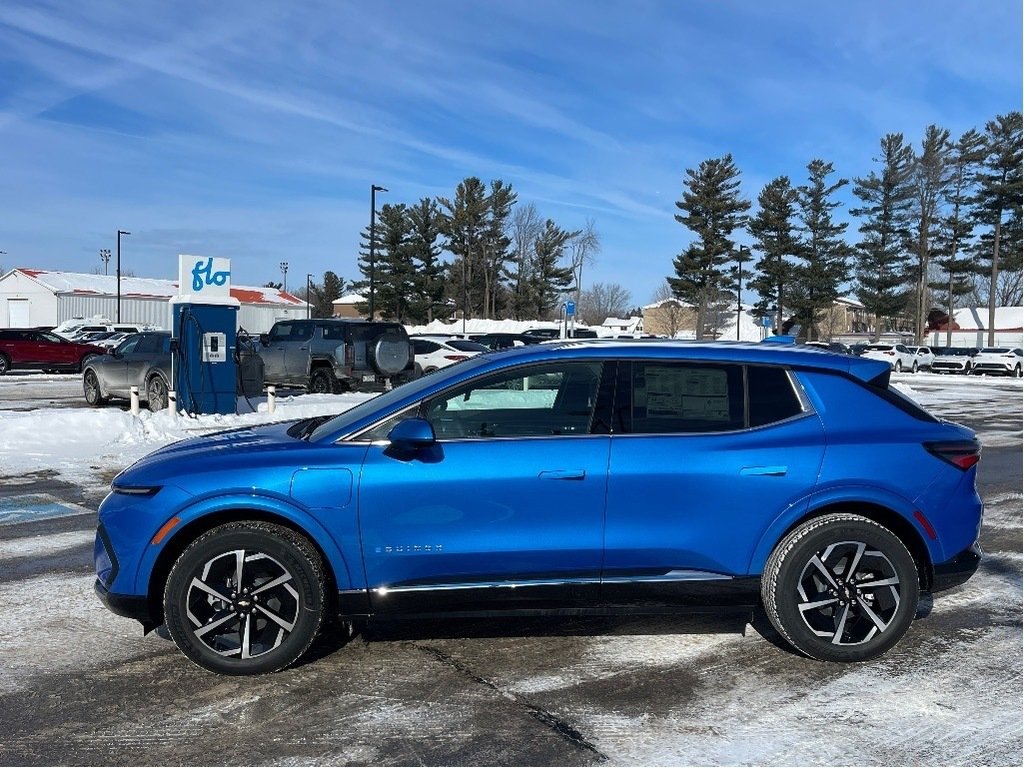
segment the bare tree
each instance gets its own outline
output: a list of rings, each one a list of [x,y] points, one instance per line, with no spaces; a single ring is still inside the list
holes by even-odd
[[[577,313],[582,321],[589,325],[600,324],[609,317],[621,317],[628,309],[631,302],[631,293],[618,283],[595,283],[587,289],[581,292],[577,301]]]
[[[535,244],[544,229],[544,222],[533,203],[528,203],[515,208],[511,217],[510,232],[513,268],[512,303],[511,309],[514,319],[521,319],[523,312],[533,303],[530,294],[531,279],[534,269]]]
[[[570,255],[571,265],[576,286],[576,303],[580,303],[582,299],[582,288],[583,270],[585,265],[594,263],[596,255],[600,250],[600,237],[595,228],[595,224],[592,219],[588,219],[584,227],[573,239],[570,246]]]
[[[658,303],[657,315],[658,327],[649,328],[645,322],[645,331],[652,332],[663,331],[666,335],[673,337],[686,327],[687,314],[691,314],[680,300],[676,298],[669,284],[666,282],[661,284],[652,297],[654,303]]]

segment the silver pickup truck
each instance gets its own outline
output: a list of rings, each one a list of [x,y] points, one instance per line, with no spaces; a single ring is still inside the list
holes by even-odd
[[[336,319],[282,320],[275,324],[269,333],[261,335],[260,355],[264,364],[264,379],[267,384],[303,387],[313,393],[334,393],[352,390],[381,391],[415,377],[414,360],[407,332],[400,323]]]

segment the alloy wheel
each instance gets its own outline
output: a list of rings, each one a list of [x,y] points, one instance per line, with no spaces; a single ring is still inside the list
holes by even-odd
[[[147,399],[150,410],[156,412],[167,408],[167,388],[160,376],[154,376],[150,381],[147,387]]]
[[[807,627],[816,636],[828,639],[833,645],[848,646],[865,643],[888,629],[898,612],[901,600],[901,585],[896,569],[885,554],[860,541],[845,541],[832,544],[812,556],[804,566],[797,585],[799,613]]]
[[[210,650],[221,656],[252,659],[278,648],[293,630],[299,617],[301,603],[293,574],[276,559],[265,553],[253,550],[239,549],[219,554],[205,562],[199,575],[192,578],[187,589],[185,609],[194,636]]]

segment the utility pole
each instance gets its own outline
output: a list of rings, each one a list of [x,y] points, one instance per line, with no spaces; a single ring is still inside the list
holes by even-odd
[[[311,284],[312,274],[307,272],[306,294],[307,312],[307,319],[310,319],[311,315]]]
[[[124,235],[130,235],[130,232],[117,229],[117,256],[116,271],[117,293],[116,316],[116,322],[121,323],[121,237]]]
[[[743,264],[744,260],[749,259],[749,247],[741,245],[738,249],[738,255],[737,259],[738,269],[737,275],[738,279],[737,286],[737,319],[736,338],[740,341],[740,324],[742,313],[742,306],[741,299],[743,276]]]
[[[100,249],[99,253],[101,260],[104,264],[104,276],[108,275],[108,265],[111,258],[111,253],[109,249]]]
[[[287,293],[287,275],[289,264],[286,260],[279,263],[279,266],[283,276],[282,290]]]
[[[369,279],[369,319],[372,321],[375,315],[375,215],[376,210],[375,205],[375,201],[376,191],[387,192],[390,190],[375,184],[371,184],[371,206],[370,229],[369,256],[369,266],[370,270]]]

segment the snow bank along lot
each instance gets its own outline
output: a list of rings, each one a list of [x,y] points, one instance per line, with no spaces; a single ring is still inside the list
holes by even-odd
[[[964,587],[926,604],[904,641],[883,659],[857,666],[820,664],[776,647],[767,628],[735,618],[501,619],[375,626],[352,642],[324,641],[313,662],[263,679],[217,678],[195,668],[157,634],[143,638],[134,623],[107,613],[91,593],[90,556],[95,506],[113,474],[159,445],[204,431],[338,411],[366,398],[362,395],[281,397],[272,417],[261,399],[254,414],[193,419],[66,406],[80,394],[78,377],[33,375],[0,378],[0,725],[0,764],[68,763],[485,764],[804,764],[821,765],[1022,764],[1021,588],[1022,548],[1021,444],[1022,390],[1019,380],[906,374],[893,377],[898,387],[936,414],[976,428],[984,446],[979,483],[987,505],[983,540],[988,554],[979,573]],[[26,393],[30,389],[66,407],[55,407]]]

